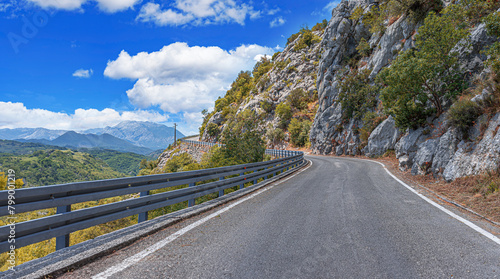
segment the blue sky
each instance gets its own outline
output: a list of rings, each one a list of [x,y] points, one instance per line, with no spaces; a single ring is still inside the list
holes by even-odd
[[[151,121],[168,125],[178,123],[181,131],[187,134],[196,133],[202,118],[201,109],[212,109],[215,99],[224,94],[240,70],[251,70],[257,59],[263,55],[271,55],[284,47],[287,38],[305,25],[311,26],[324,19],[330,20],[332,9],[338,2],[313,0],[303,1],[183,0],[164,1],[150,0],[1,0],[0,5],[0,128],[37,127],[78,130],[115,125],[124,120]]]

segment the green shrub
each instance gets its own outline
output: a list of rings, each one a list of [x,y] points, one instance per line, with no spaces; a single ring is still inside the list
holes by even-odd
[[[339,100],[342,106],[343,112],[343,119],[346,120],[354,118],[360,119],[369,109],[375,108],[377,101],[376,97],[379,90],[378,86],[370,85],[370,79],[369,81],[370,70],[366,69],[362,71],[353,70],[347,74],[340,83],[341,91],[339,95]]]
[[[364,24],[369,27],[370,32],[373,33],[384,33],[386,28],[385,24],[385,20],[388,16],[387,8],[387,4],[383,2],[382,3],[376,6],[372,6],[372,7],[368,12],[363,15],[363,24]]]
[[[292,111],[291,106],[287,103],[283,102],[283,103],[278,104],[275,111],[276,111],[276,115],[280,117],[281,119],[290,120],[292,116]]]
[[[360,6],[357,6],[353,11],[350,17],[351,20],[358,21],[361,19],[364,13],[364,9]]]
[[[370,55],[371,51],[371,48],[369,44],[366,40],[365,38],[362,38],[359,43],[356,49],[358,52],[362,57],[366,57]]]
[[[309,98],[308,94],[304,89],[300,88],[295,88],[297,89],[292,90],[288,96],[287,99],[288,102],[291,106],[301,110],[307,107],[308,100]]]
[[[294,51],[299,51],[306,48],[310,47],[314,44],[320,43],[321,39],[321,38],[315,35],[314,35],[312,31],[306,28],[302,28],[300,32],[299,32],[301,36],[294,48]]]
[[[275,129],[271,128],[270,130],[269,128],[266,134],[267,137],[272,143],[274,145],[279,142],[280,142],[284,139],[285,135],[283,130],[281,128],[277,128]]]
[[[273,65],[272,61],[267,58],[268,57],[263,56],[260,61],[255,64],[254,68],[252,73],[255,80],[259,80],[262,76],[269,72],[273,66]]]
[[[218,135],[220,131],[218,125],[214,123],[209,123],[206,127],[207,133],[210,137],[214,137]]]
[[[277,68],[281,70],[283,70],[291,61],[290,57],[289,59],[283,61],[279,61],[275,63]]]
[[[486,61],[486,65],[491,67],[492,69],[497,75],[500,74],[500,42],[496,42],[485,52],[490,58]],[[487,31],[489,35],[493,36],[500,37],[500,13],[496,12],[491,14],[485,18],[484,23],[485,21]]]
[[[287,46],[295,41],[300,35],[300,33],[295,33],[291,35],[287,40],[287,44],[286,44]]]
[[[473,126],[475,121],[481,113],[481,109],[479,105],[474,102],[470,100],[465,99],[463,100],[459,100],[452,105],[449,110],[447,116],[449,125],[459,130],[463,134],[465,138],[468,138],[468,133],[469,129]]]
[[[300,147],[304,146],[308,143],[309,139],[309,133],[311,126],[311,122],[306,120],[307,121],[302,121],[302,122],[295,118],[293,119],[292,119],[289,125],[288,129],[290,133],[290,140],[293,145]]]
[[[328,25],[328,21],[325,19],[323,19],[322,22],[320,22],[313,26],[312,31],[323,31]]]
[[[416,49],[411,49],[403,52],[394,60],[391,66],[381,71],[377,77],[377,82],[384,87],[381,92],[381,97],[386,113],[393,116],[398,127],[402,129],[415,128],[424,123],[427,117],[435,113],[439,116],[444,110],[442,106],[443,101],[453,99],[466,88],[467,82],[463,77],[458,60],[458,53],[452,51],[458,43],[463,44],[467,43],[466,37],[469,31],[463,24],[463,19],[460,15],[461,11],[454,8],[447,8],[441,17],[431,12],[416,36]],[[428,103],[433,104],[428,107]]]
[[[371,33],[377,33],[379,32],[384,33],[386,28],[386,20],[389,20],[389,25],[393,23],[395,19],[399,18],[400,16],[405,15],[415,23],[417,23],[423,20],[430,11],[439,12],[443,7],[442,0],[381,0],[378,5],[374,5],[369,11],[363,14],[360,14],[360,10],[355,11],[351,16],[351,19],[356,20],[362,17],[362,22],[369,27]]]
[[[386,119],[387,119],[387,116],[383,115],[379,115],[378,113],[374,112],[367,112],[363,117],[362,121],[363,123],[362,127],[359,129],[360,137],[361,142],[366,144],[370,135],[376,127]]]
[[[185,167],[191,164],[195,164],[197,162],[187,153],[182,153],[178,155],[173,155],[166,163],[162,171],[165,173],[172,173],[180,171]]]
[[[221,143],[226,144],[222,149],[225,165],[243,164],[262,161],[265,151],[265,145],[262,137],[264,132],[258,127],[261,122],[258,116],[251,110],[247,109],[236,116],[223,131]]]
[[[232,112],[228,108],[232,103],[240,104],[244,99],[250,95],[250,93],[254,88],[254,84],[252,74],[248,71],[241,71],[235,81],[231,84],[231,88],[225,94],[224,98],[219,98],[215,103],[215,112],[223,111],[224,116]],[[257,67],[259,72],[259,68],[267,68],[265,67]]]
[[[282,103],[278,104],[275,111],[276,115],[280,118],[279,127],[283,129],[287,129],[288,125],[289,122],[292,117],[292,110],[291,106],[287,103],[283,102],[285,103]]]
[[[282,53],[281,52],[277,52],[273,54],[272,58],[272,62],[275,62],[278,55]]]
[[[260,102],[260,106],[266,113],[270,113],[273,109],[273,103],[268,101],[269,100],[263,100]]]

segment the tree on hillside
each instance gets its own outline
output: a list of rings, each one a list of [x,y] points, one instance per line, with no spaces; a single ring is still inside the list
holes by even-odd
[[[442,104],[446,101],[452,99],[463,91],[467,86],[462,72],[459,67],[458,54],[454,49],[457,44],[467,44],[468,29],[463,23],[463,14],[456,8],[444,9],[443,15],[439,15],[432,12],[427,16],[423,25],[416,36],[416,48],[405,51],[395,59],[391,66],[385,69],[378,75],[377,80],[383,87],[381,97],[386,112],[394,117],[396,124],[399,128],[415,128],[424,123],[426,118],[435,112],[438,116],[444,111]]]
[[[263,161],[265,150],[265,144],[262,138],[263,132],[259,127],[261,121],[256,113],[250,110],[245,110],[239,114],[229,123],[228,127],[224,130],[221,142],[226,145],[222,150],[227,164],[242,164]]]

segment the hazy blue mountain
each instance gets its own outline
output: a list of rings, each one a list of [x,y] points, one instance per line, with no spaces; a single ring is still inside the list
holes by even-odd
[[[41,128],[0,129],[0,139],[43,144],[77,148],[91,148],[96,147],[126,152],[132,152],[142,154],[148,154],[156,150],[165,150],[174,140],[174,128],[163,125],[150,122],[126,121],[112,127],[92,129],[79,133],[72,131],[56,130],[52,130]],[[185,137],[181,132],[177,131],[177,138]]]
[[[36,139],[40,139],[53,140],[67,132],[63,130],[51,130],[43,128],[17,128],[15,129],[0,129],[0,139],[8,140],[23,139],[27,140]]]
[[[148,154],[154,151],[147,148],[137,146],[127,141],[113,136],[109,134],[103,134],[99,135],[93,134],[80,134],[73,131],[70,131],[51,141],[49,144],[58,146],[76,148],[96,148],[110,149],[125,152],[131,152],[141,154]]]
[[[140,146],[155,150],[160,149],[164,149],[168,147],[168,145],[174,142],[174,128],[164,125],[150,122],[128,121],[124,121],[115,126],[98,129],[93,129],[85,131],[85,133],[102,134],[106,133],[121,139],[126,140],[138,146]],[[182,133],[177,130],[177,139],[184,137]]]

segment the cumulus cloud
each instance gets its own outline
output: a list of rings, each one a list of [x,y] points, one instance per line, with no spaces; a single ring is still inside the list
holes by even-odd
[[[282,17],[278,17],[276,18],[272,21],[270,23],[270,27],[272,28],[284,25],[286,22],[286,20]]]
[[[131,8],[143,0],[27,0],[43,8],[48,9],[75,10],[80,10],[84,4],[89,3],[96,3],[99,8],[103,11],[112,13],[124,10]]]
[[[142,52],[132,56],[125,51],[121,52],[116,60],[108,62],[104,75],[114,79],[126,78],[136,81],[134,87],[127,91],[128,98],[132,104],[139,108],[144,109],[151,107],[158,107],[168,113],[182,113],[190,118],[191,123],[198,123],[201,119],[201,110],[213,107],[214,101],[225,92],[241,70],[251,70],[256,62],[264,55],[270,55],[274,53],[274,49],[255,45],[243,45],[233,50],[227,51],[217,47],[210,47],[190,46],[185,43],[175,43],[164,47],[159,51],[148,53]],[[197,122],[191,120],[197,117]]]
[[[158,4],[151,2],[144,5],[141,9],[139,14],[136,19],[143,22],[152,22],[160,26],[176,26],[188,24],[197,25],[217,24],[226,23],[236,23],[244,25],[246,18],[254,19],[261,16],[261,12],[256,10],[250,5],[243,3],[237,3],[233,0],[177,0],[173,3],[172,8],[164,9]]]
[[[17,128],[21,127],[32,128],[36,128],[40,127],[50,129],[75,130],[82,130],[96,128],[101,128],[115,125],[123,121],[131,120],[136,121],[164,122],[168,120],[168,116],[156,112],[141,110],[119,112],[113,109],[107,108],[102,110],[90,109],[76,109],[73,114],[69,114],[60,112],[54,112],[43,109],[29,109],[22,103],[0,102],[0,128]]]
[[[74,78],[75,77],[82,78],[90,78],[93,74],[93,70],[91,69],[87,70],[81,69],[77,70],[73,73]]]

